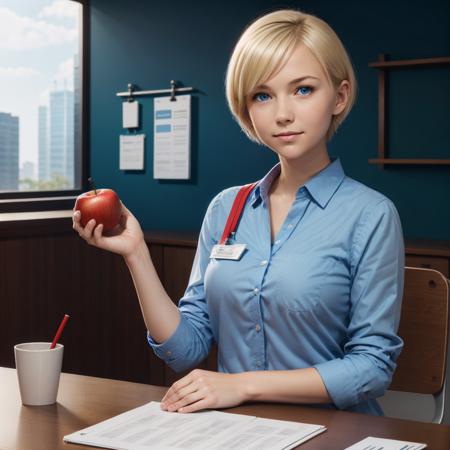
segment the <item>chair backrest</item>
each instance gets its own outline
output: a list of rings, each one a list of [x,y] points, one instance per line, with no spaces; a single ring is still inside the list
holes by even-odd
[[[445,380],[449,319],[448,313],[449,301],[449,282],[439,271],[429,269],[406,267],[402,310],[398,333],[404,341],[404,347],[397,361],[397,368],[394,375],[390,390],[402,391],[436,395],[443,389]]]

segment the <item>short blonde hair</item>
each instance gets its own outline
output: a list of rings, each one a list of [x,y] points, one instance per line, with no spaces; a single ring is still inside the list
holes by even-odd
[[[237,43],[232,54],[227,70],[226,79],[226,95],[229,107],[234,117],[246,135],[253,141],[261,144],[251,122],[246,103],[248,95],[260,84],[271,78],[284,63],[299,44],[303,44],[314,54],[326,75],[329,84],[336,89],[343,80],[348,80],[350,85],[348,102],[345,108],[340,114],[333,116],[326,137],[328,142],[351,110],[356,99],[357,89],[357,83],[352,64],[348,54],[339,38],[330,26],[318,17],[296,10],[286,9],[272,12],[260,17],[248,26]]]

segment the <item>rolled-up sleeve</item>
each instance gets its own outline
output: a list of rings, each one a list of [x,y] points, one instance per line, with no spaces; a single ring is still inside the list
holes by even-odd
[[[179,303],[179,308],[181,315],[180,323],[172,336],[164,342],[157,344],[148,333],[147,340],[157,356],[164,360],[173,370],[178,371],[186,370],[195,366],[207,357],[211,347],[213,339],[205,296],[204,287],[204,277],[212,248],[217,242],[215,216],[215,210],[222,195],[222,191],[210,202],[202,224],[195,256],[187,288]]]
[[[355,231],[351,255],[351,269],[352,279],[349,320],[343,357],[318,364],[314,366],[319,373],[333,402],[338,408],[343,409],[382,395],[390,384],[403,343],[397,333],[400,317],[404,275],[404,244],[401,224],[396,208],[390,200],[384,199],[374,206],[368,205]]]

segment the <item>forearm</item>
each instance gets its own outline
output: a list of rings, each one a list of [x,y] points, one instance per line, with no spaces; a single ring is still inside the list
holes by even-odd
[[[144,240],[133,254],[124,259],[130,271],[137,294],[146,327],[153,339],[159,343],[166,341],[175,331],[180,321],[180,313],[178,309],[167,294],[159,278],[151,259],[149,250]]]
[[[267,401],[293,403],[330,403],[332,401],[320,376],[316,369],[312,368],[278,371],[263,371],[245,372],[237,375],[244,392],[245,401]]]

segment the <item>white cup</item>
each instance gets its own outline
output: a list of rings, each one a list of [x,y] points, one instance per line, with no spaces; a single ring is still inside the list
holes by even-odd
[[[45,405],[54,404],[56,401],[62,364],[64,346],[58,343],[54,349],[50,349],[51,343],[41,342],[34,342],[15,345],[14,349],[17,372],[22,403],[25,405]]]

